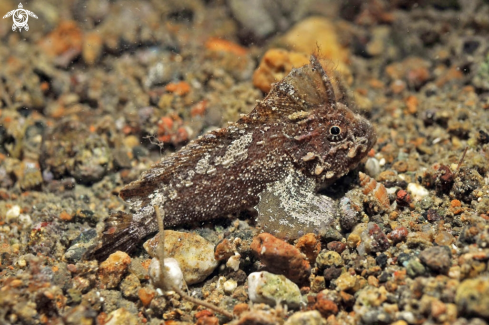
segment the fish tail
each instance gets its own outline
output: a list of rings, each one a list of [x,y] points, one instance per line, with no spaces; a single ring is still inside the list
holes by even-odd
[[[153,216],[148,216],[139,220],[134,220],[133,216],[122,211],[118,211],[107,218],[105,222],[105,226],[100,243],[96,246],[84,254],[84,259],[89,260],[94,259],[100,261],[105,260],[108,256],[116,251],[121,251],[129,253],[135,249],[143,238],[152,232],[157,231],[157,221]]]

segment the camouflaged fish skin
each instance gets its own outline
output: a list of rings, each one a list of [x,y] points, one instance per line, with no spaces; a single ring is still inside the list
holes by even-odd
[[[354,168],[375,144],[376,138],[373,128],[367,120],[349,109],[345,100],[337,101],[332,84],[316,57],[312,56],[309,64],[298,69],[294,69],[280,82],[275,85],[265,99],[259,102],[251,113],[220,129],[208,133],[191,142],[179,151],[163,159],[142,175],[140,179],[124,187],[120,193],[121,198],[130,203],[132,215],[120,212],[108,218],[101,245],[88,256],[101,259],[115,250],[130,251],[144,236],[157,231],[157,222],[154,211],[155,204],[165,213],[165,227],[190,224],[257,207],[259,214],[258,221],[264,223],[265,230],[281,226],[277,233],[283,237],[296,237],[298,229],[313,229],[332,216],[329,210],[334,208],[331,199],[316,194],[317,190],[327,186]]]

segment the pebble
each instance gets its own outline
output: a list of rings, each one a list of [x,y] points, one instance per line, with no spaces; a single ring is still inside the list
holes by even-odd
[[[138,290],[138,296],[143,306],[148,307],[153,299],[156,295],[156,291],[154,289],[146,287],[145,287]]]
[[[411,193],[415,201],[418,201],[429,195],[429,191],[426,188],[419,184],[413,183],[409,183],[407,187],[407,191]]]
[[[421,262],[427,266],[434,272],[443,274],[447,274],[452,264],[451,260],[452,256],[450,248],[446,246],[436,246],[428,248],[421,252],[419,256]]]
[[[282,303],[286,305],[290,308],[299,308],[302,302],[301,294],[298,286],[283,275],[277,275],[265,271],[261,272],[253,272],[248,277],[248,292],[250,300],[255,303],[265,303],[274,306],[278,303]]]
[[[266,93],[267,93],[271,90],[272,84],[281,80],[294,68],[298,68],[309,63],[308,55],[298,52],[288,51],[281,49],[269,49],[264,55],[258,68],[253,72],[253,85]]]
[[[16,205],[15,205],[7,211],[5,217],[6,215],[6,220],[7,222],[11,222],[12,220],[16,219],[20,216],[21,210],[20,206]]]
[[[340,201],[339,208],[340,214],[340,218],[339,223],[343,229],[348,231],[353,229],[360,221],[360,213],[354,206],[352,200],[348,197],[343,197]]]
[[[250,248],[258,258],[263,265],[271,272],[277,274],[282,274],[294,282],[299,283],[306,281],[310,275],[311,269],[310,264],[302,253],[295,247],[282,240],[277,238],[270,234],[266,233],[262,233],[254,238]]]
[[[155,285],[159,288],[166,290],[172,290],[172,286],[175,286],[180,289],[183,289],[185,283],[184,278],[183,272],[180,268],[178,261],[174,258],[164,258],[164,266],[166,269],[166,274],[162,278],[160,267],[160,263],[157,258],[153,258],[149,266],[149,274],[150,278]]]
[[[345,272],[340,275],[336,280],[336,289],[339,291],[346,291],[351,290],[355,292],[359,290],[361,285],[362,285],[357,277],[347,272]],[[365,283],[366,285],[366,280]]]
[[[139,324],[137,317],[124,308],[120,308],[116,310],[115,310],[108,314],[106,319],[109,320],[104,324],[107,325],[121,325],[125,324],[130,325],[134,324],[135,325]]]
[[[417,276],[421,276],[425,274],[426,270],[426,269],[417,258],[413,258],[408,261],[408,262],[406,266],[406,271],[409,276],[413,278]]]
[[[118,251],[109,256],[105,261],[100,264],[98,275],[99,275],[99,280],[103,288],[111,289],[116,288],[119,284],[123,276],[126,272],[131,261],[131,259],[127,253]]]
[[[228,260],[227,259],[226,266],[234,271],[238,271],[240,264],[240,260],[241,256],[240,254],[236,252],[235,255],[231,256]]]
[[[284,324],[285,325],[325,325],[326,321],[317,310],[312,310],[314,311],[306,311],[294,313]]]
[[[338,241],[334,241],[327,244],[327,249],[333,251],[338,252],[336,253],[340,254],[347,248],[346,244]]]
[[[401,226],[401,227],[396,228],[389,233],[387,237],[394,243],[392,244],[397,244],[397,243],[405,241],[409,232],[407,229],[407,228]]]
[[[344,264],[342,257],[336,252],[334,251],[329,251],[323,250],[318,256],[316,260],[316,264],[319,269],[325,269],[333,266],[337,268],[343,266]]]
[[[366,174],[373,178],[377,178],[377,177],[380,173],[381,172],[380,163],[378,159],[371,157],[369,157],[365,163],[365,170]]]
[[[348,51],[340,44],[336,29],[332,22],[326,18],[322,17],[310,17],[301,21],[295,25],[284,35],[283,40],[288,46],[290,48],[296,51],[309,54],[314,53],[319,47],[321,56],[335,62],[335,64],[340,71],[346,68],[343,63],[348,60]]]
[[[223,289],[225,293],[229,295],[232,294],[237,287],[237,282],[234,280],[231,279],[226,281],[223,284]]]
[[[327,291],[329,290],[324,290],[319,293],[316,298],[316,304],[314,305],[314,309],[318,310],[323,317],[327,318],[332,315],[336,315],[338,312],[338,307],[336,303],[329,298]]]
[[[486,275],[472,279],[467,279],[463,281],[457,289],[455,300],[459,312],[464,315],[471,315],[484,318],[487,320],[489,319],[489,279]]]
[[[184,280],[188,285],[198,283],[204,281],[214,270],[218,264],[214,256],[214,246],[202,237],[196,234],[180,232],[169,230],[165,230],[165,256],[174,258],[177,262],[183,274]],[[156,249],[159,242],[159,234],[153,238],[145,242],[143,246],[152,257],[156,256]]]
[[[138,296],[138,290],[140,289],[141,285],[140,281],[139,280],[134,274],[130,274],[121,282],[120,286],[121,290],[123,296],[130,299],[136,299]]]
[[[330,281],[338,278],[342,273],[342,269],[340,268],[331,267],[326,269],[325,270],[323,274],[325,280]]]
[[[315,261],[318,255],[321,250],[321,243],[317,238],[315,234],[309,233],[299,238],[295,246],[304,254],[305,254],[307,258],[311,263],[311,261]]]
[[[148,268],[151,261],[150,259],[146,259],[136,258],[138,257],[131,259],[131,263],[129,266],[129,271],[130,273],[135,275],[139,280],[143,280],[147,279],[148,275]]]
[[[219,242],[216,246],[214,252],[214,256],[217,261],[227,260],[228,259],[232,256],[233,256],[233,252],[235,249],[234,245],[226,238]]]
[[[357,250],[360,255],[364,255],[373,252],[382,252],[386,250],[390,247],[390,244],[387,237],[378,225],[372,222],[369,222],[366,230],[361,233],[361,242],[357,249]]]

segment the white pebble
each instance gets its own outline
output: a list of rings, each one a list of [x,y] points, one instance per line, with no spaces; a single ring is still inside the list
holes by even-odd
[[[10,209],[8,210],[6,214],[6,218],[7,222],[11,221],[13,219],[19,218],[21,210],[20,206],[16,205],[15,205]]]
[[[225,293],[229,295],[233,293],[237,286],[237,282],[234,280],[231,279],[226,281],[223,284],[223,288]]]
[[[376,178],[380,172],[380,164],[378,159],[374,158],[368,158],[365,164],[365,170],[368,175],[373,178]]]
[[[282,275],[277,275],[264,271],[260,272],[253,272],[248,277],[248,295],[250,300],[254,303],[265,303],[271,306],[275,306],[277,304],[284,304],[291,308],[298,308],[302,303],[302,299],[299,287],[294,283]]]
[[[241,255],[239,253],[235,252],[235,255],[230,257],[226,263],[226,266],[233,270],[233,271],[237,271],[239,268],[240,263],[240,259]]]
[[[407,191],[410,192],[416,201],[421,200],[421,199],[429,194],[429,192],[426,188],[419,184],[413,183],[409,183],[407,187]]]
[[[158,258],[153,258],[150,264],[149,269],[149,275],[153,283],[157,286],[162,286],[164,290],[172,290],[172,288],[168,285],[171,284],[183,290],[184,285],[184,281],[183,274],[180,268],[177,260],[173,258],[164,258],[164,265],[166,269],[166,276],[164,280],[166,282],[163,284],[160,283],[161,276],[160,275],[160,264]]]
[[[26,228],[32,225],[32,220],[30,216],[26,214],[22,214],[19,216],[19,220],[23,227]]]

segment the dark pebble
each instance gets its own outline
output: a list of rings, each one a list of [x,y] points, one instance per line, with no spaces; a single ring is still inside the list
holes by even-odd
[[[426,265],[430,269],[435,272],[443,274],[447,274],[451,264],[452,255],[449,247],[445,246],[440,246],[436,247],[432,247],[424,250],[419,256],[422,263]]]
[[[330,281],[335,279],[339,277],[340,276],[342,272],[342,268],[331,267],[327,269],[326,269],[323,274],[326,281]]]
[[[377,265],[381,267],[381,268],[385,268],[385,267],[387,264],[388,257],[387,255],[382,253],[375,258]]]

